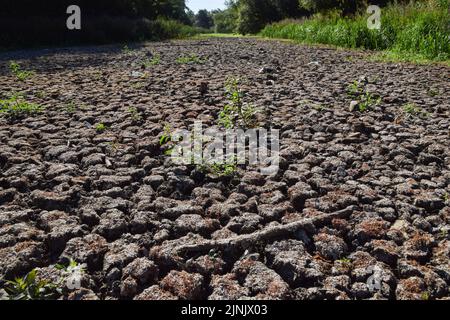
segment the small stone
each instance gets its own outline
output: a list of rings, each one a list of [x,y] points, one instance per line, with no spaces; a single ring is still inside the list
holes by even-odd
[[[351,102],[349,107],[349,111],[351,112],[355,112],[353,111],[357,110],[358,106],[359,106],[359,102],[354,100],[352,101]]]

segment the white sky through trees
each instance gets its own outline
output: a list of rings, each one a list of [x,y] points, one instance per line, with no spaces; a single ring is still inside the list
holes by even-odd
[[[197,12],[202,9],[212,10],[215,9],[224,9],[225,7],[225,0],[187,0],[186,3],[187,5],[192,11]]]

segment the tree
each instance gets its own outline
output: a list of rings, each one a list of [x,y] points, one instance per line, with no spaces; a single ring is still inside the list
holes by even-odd
[[[244,34],[254,34],[260,31],[266,24],[277,20],[278,15],[275,8],[270,0],[239,0],[239,12],[238,16],[237,29],[239,33]]]
[[[199,10],[199,11],[195,17],[195,25],[200,28],[209,29],[211,29],[213,26],[213,19],[211,15],[208,11],[203,9],[204,10]]]

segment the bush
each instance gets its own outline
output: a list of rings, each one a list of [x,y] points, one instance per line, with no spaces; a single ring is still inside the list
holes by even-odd
[[[375,50],[389,50],[401,53],[412,53],[421,55],[428,59],[446,60],[450,58],[450,47],[448,33],[449,14],[447,9],[448,0],[437,0],[413,3],[406,5],[390,5],[382,10],[381,30],[368,30],[367,25],[367,14],[359,14],[352,18],[334,14],[324,15],[318,14],[302,22],[297,23],[290,21],[284,21],[267,26],[261,33],[262,37],[281,38],[296,40],[305,43],[319,43],[351,48],[361,48]]]
[[[229,8],[225,10],[219,10],[215,12],[213,16],[215,29],[214,31],[217,33],[232,33],[236,31],[237,27],[238,12],[232,8]]]

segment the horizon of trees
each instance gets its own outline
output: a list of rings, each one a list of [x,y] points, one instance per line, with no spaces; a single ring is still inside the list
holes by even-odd
[[[296,19],[309,16],[316,13],[335,10],[346,16],[354,14],[359,11],[364,10],[369,4],[368,0],[228,0],[226,3],[226,9],[220,10],[214,10],[209,12],[213,19],[215,32],[220,33],[237,33],[246,34],[259,32],[265,25],[285,19]],[[383,6],[395,0],[371,0],[370,4]],[[397,2],[406,2],[410,0],[400,0]]]

